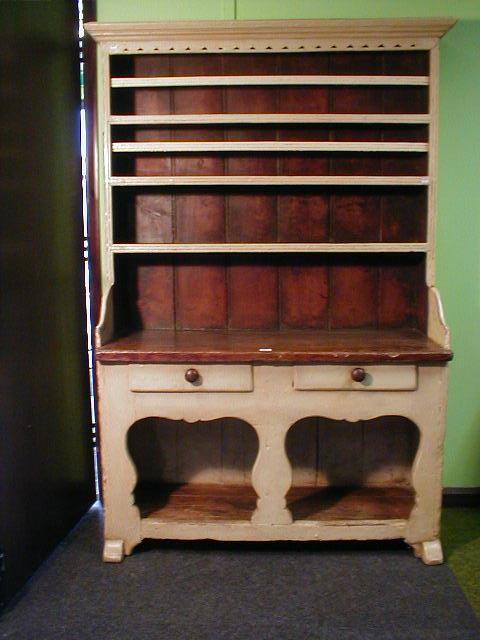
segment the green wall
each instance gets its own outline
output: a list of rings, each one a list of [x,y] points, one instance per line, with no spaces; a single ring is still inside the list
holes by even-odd
[[[439,207],[439,219],[437,235],[437,283],[443,298],[447,320],[451,328],[455,358],[451,366],[444,480],[446,486],[465,487],[480,486],[480,389],[476,367],[480,362],[480,122],[480,4],[477,0],[362,0],[282,0],[178,0],[174,2],[162,0],[97,0],[98,21],[139,21],[181,19],[234,19],[396,17],[445,15],[458,17],[458,24],[441,40]]]

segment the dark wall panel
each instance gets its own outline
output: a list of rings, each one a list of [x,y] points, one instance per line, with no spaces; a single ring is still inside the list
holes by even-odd
[[[2,115],[2,154],[0,232],[1,243],[0,260],[0,339],[2,347],[0,378],[0,544],[5,555],[5,570],[1,582],[3,603],[8,600],[95,500],[85,323],[79,119],[80,94],[76,3],[53,0],[49,2],[0,2],[0,107]]]

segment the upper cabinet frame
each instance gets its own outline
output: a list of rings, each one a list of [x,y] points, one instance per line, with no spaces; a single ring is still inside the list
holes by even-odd
[[[281,52],[333,50],[366,50],[433,49],[441,36],[456,23],[456,19],[448,17],[427,18],[367,19],[343,20],[284,20],[194,21],[131,23],[86,23],[85,29],[96,41],[103,44],[111,54],[154,53],[198,53]]]

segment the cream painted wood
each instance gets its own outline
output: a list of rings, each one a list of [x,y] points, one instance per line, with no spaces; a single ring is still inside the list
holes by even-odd
[[[357,186],[361,185],[370,186],[426,186],[430,183],[428,176],[302,176],[291,175],[279,176],[274,175],[260,176],[241,176],[119,176],[111,177],[108,181],[111,186],[206,186],[210,185],[231,186],[250,186],[287,185],[306,186],[310,185],[331,186]]]
[[[259,440],[259,449],[257,458],[252,471],[252,484],[258,496],[256,509],[251,518],[252,524],[263,525],[283,525],[292,523],[292,516],[286,504],[286,495],[292,483],[292,469],[285,450],[285,439],[289,426],[288,422],[281,422],[281,416],[276,412],[272,412],[271,407],[266,406],[258,414],[257,423],[252,425],[256,429]]]
[[[102,263],[105,274],[106,282],[109,287],[113,285],[115,279],[113,257],[109,250],[113,242],[113,225],[112,210],[113,208],[112,187],[109,182],[112,174],[111,159],[111,128],[105,125],[111,112],[109,84],[110,86],[110,62],[107,50],[103,47],[100,51],[99,59],[101,72],[101,81],[103,85],[102,105],[103,111],[100,115],[102,122],[99,129],[102,133],[103,141],[103,174],[105,182],[103,189],[103,204],[104,210],[101,222],[101,229],[103,236],[103,242]]]
[[[357,75],[353,76],[329,75],[301,75],[297,76],[275,75],[261,76],[250,75],[246,76],[181,76],[111,78],[111,88],[168,87],[224,86],[275,86],[304,85],[335,86],[339,85],[354,86],[414,86],[429,85],[429,76],[389,76],[385,75],[371,76]]]
[[[415,556],[421,558],[426,565],[437,565],[443,563],[443,554],[440,540],[436,539],[434,540],[428,541],[412,545]]]
[[[345,20],[290,20],[190,21],[134,23],[85,23],[85,31],[97,41],[108,45],[112,54],[157,52],[172,53],[221,51],[225,52],[250,51],[289,51],[301,48],[302,51],[317,50],[334,46],[338,50],[359,48],[364,49],[432,48],[443,34],[455,24],[456,19],[445,17],[421,18],[367,19]]]
[[[438,117],[435,116],[438,112],[439,84],[438,85],[439,71],[439,49],[438,44],[432,48],[429,55],[431,82],[429,89],[429,113],[435,115],[431,119],[429,126],[429,144],[434,151],[438,148]],[[428,173],[430,178],[428,188],[428,213],[427,236],[427,241],[433,248],[435,240],[436,217],[437,205],[437,183],[438,159],[436,151],[429,154],[428,161]],[[427,268],[426,277],[427,285],[432,286],[435,284],[435,256],[433,250],[427,254]]]
[[[214,124],[330,124],[404,124],[409,125],[428,124],[430,120],[430,114],[338,114],[334,113],[316,114],[256,114],[220,114],[201,114],[135,115],[111,115],[108,119],[108,125],[168,125],[173,126],[195,124],[207,125]]]
[[[125,142],[112,143],[112,152],[135,153],[133,152],[184,153],[211,152],[228,152],[232,151],[245,152],[249,151],[268,152],[313,152],[317,151],[334,152],[347,151],[359,153],[376,152],[394,152],[423,153],[428,151],[428,143],[402,142],[307,142],[259,141],[261,142],[143,142],[139,143]]]
[[[133,253],[340,251],[414,251],[427,252],[428,336],[444,346],[449,346],[449,332],[444,321],[440,298],[434,286],[434,237],[436,210],[436,172],[438,89],[438,40],[455,22],[449,18],[387,20],[249,21],[87,24],[85,29],[99,42],[101,82],[104,93],[99,126],[104,153],[99,158],[102,164],[103,295],[101,320],[95,334],[98,347],[114,337],[113,304],[114,254]],[[105,509],[105,561],[117,562],[145,537],[232,540],[307,540],[404,538],[427,565],[442,561],[439,533],[442,453],[445,417],[447,366],[417,366],[415,387],[410,388],[412,365],[379,365],[373,379],[383,384],[372,393],[357,393],[354,386],[334,388],[294,388],[294,366],[253,366],[253,388],[244,394],[224,385],[237,384],[236,365],[225,365],[222,387],[210,386],[207,393],[185,393],[178,379],[158,387],[160,365],[149,365],[140,376],[138,365],[98,363],[99,410]],[[242,186],[283,185],[428,187],[428,230],[426,243],[278,244],[114,245],[112,230],[112,189],[124,186],[191,186]],[[111,125],[251,124],[273,123],[429,124],[429,155],[428,176],[111,176],[111,151]],[[110,106],[111,86],[211,86],[211,82],[239,86],[258,82],[270,86],[288,82],[299,85],[311,83],[407,86],[429,86],[429,114],[267,114],[111,115]],[[239,76],[224,78],[110,78],[109,59],[110,55],[205,53],[339,51],[386,51],[431,49],[429,76],[316,76]],[[140,422],[160,416],[161,444],[168,460],[163,472],[167,481],[252,483],[258,496],[257,507],[250,521],[182,522],[163,521],[160,515],[142,519],[132,497],[138,474],[126,441]],[[371,520],[293,521],[284,499],[291,483],[323,487],[335,482],[389,485],[411,483],[416,493],[415,505],[408,519]],[[412,466],[410,458],[415,446],[405,436],[404,426],[390,419],[387,433],[373,425],[379,416],[403,416],[417,425],[420,440]],[[304,448],[293,437],[292,465],[285,451],[298,422],[307,418],[298,428]],[[314,372],[295,381],[306,386],[326,373],[323,364]],[[255,464],[254,442],[246,428],[254,429],[258,442]],[[313,453],[322,447],[323,455],[314,459]],[[236,418],[251,426],[239,428]],[[326,419],[339,421],[333,429]]]
[[[126,554],[147,533],[160,537],[188,537],[187,530],[193,536],[220,539],[239,539],[240,532],[248,539],[271,540],[288,538],[288,527],[294,528],[291,539],[353,539],[403,537],[412,545],[437,539],[441,504],[441,485],[440,481],[445,410],[446,366],[419,366],[418,371],[418,388],[414,391],[379,391],[374,394],[359,394],[349,391],[298,391],[292,386],[293,366],[254,366],[254,390],[250,393],[218,393],[198,394],[194,403],[183,393],[135,393],[129,389],[129,365],[112,365],[98,364],[100,408],[102,423],[102,440],[108,540],[124,540]],[[285,505],[285,497],[291,482],[291,468],[285,449],[285,438],[290,426],[305,417],[316,416],[352,422],[369,420],[384,415],[406,416],[416,424],[420,432],[420,443],[412,470],[412,483],[416,493],[416,503],[409,520],[400,522],[366,521],[323,523],[297,521],[290,525],[290,515]],[[136,480],[136,473],[128,454],[123,451],[128,424],[152,416],[192,422],[217,419],[227,416],[244,420],[254,427],[259,439],[259,451],[252,475],[252,483],[258,495],[257,509],[250,523],[235,524],[231,523],[184,524],[141,522],[138,511],[132,504],[132,493]],[[117,480],[113,483],[107,482],[112,476]]]
[[[188,393],[211,392],[249,392],[253,390],[253,377],[251,365],[214,365],[210,364],[196,365],[178,365],[174,364],[160,365],[139,364],[137,365],[129,365],[130,390],[136,392],[184,392]],[[185,378],[186,372],[190,369],[198,370],[199,378],[194,382],[190,382]]]
[[[105,515],[104,526],[105,545],[104,561],[121,561],[119,541],[123,543],[123,553],[129,555],[134,547],[140,540],[140,518],[138,509],[134,504],[133,492],[137,481],[137,472],[128,452],[126,438],[129,429],[135,421],[134,406],[128,400],[129,388],[127,367],[119,367],[97,366],[99,397],[100,443],[103,489],[103,499]],[[113,376],[114,384],[108,384]]]
[[[102,346],[114,338],[114,308],[113,310],[114,285],[111,285],[101,301],[100,315],[99,322],[95,330],[95,342],[96,346]]]
[[[114,253],[230,253],[296,253],[300,252],[347,253],[362,252],[375,253],[394,252],[398,253],[409,252],[425,252],[429,249],[427,243],[353,243],[208,243],[204,244],[196,243],[160,243],[150,244],[146,243],[128,244],[114,244],[110,250]]]
[[[413,390],[417,389],[417,368],[413,365],[390,366],[380,365],[370,365],[363,367],[366,375],[362,382],[357,382],[352,379],[352,372],[355,366],[327,365],[302,365],[293,367],[294,388],[298,390],[322,390],[339,391],[343,390],[360,391]]]
[[[186,522],[173,523],[159,519],[153,518],[141,520],[141,538],[195,540],[208,539],[222,541],[317,541],[350,540],[360,541],[392,539],[400,539],[404,538],[405,520],[373,520],[365,522],[354,520],[341,520],[334,522],[322,522],[298,521],[291,524],[279,525],[269,525],[235,521],[213,524]]]
[[[124,550],[124,544],[123,540],[106,540],[104,544],[103,557],[104,562],[118,563],[122,561],[125,555]]]
[[[450,347],[450,330],[446,323],[442,302],[438,289],[432,286],[428,287],[428,305],[429,309],[428,314],[428,334],[430,338],[449,349]]]
[[[416,494],[415,505],[412,511],[407,528],[406,541],[412,544],[439,538],[442,491],[442,475],[443,455],[448,369],[444,366],[426,368],[423,372],[423,384],[426,394],[430,394],[430,402],[425,401],[425,406],[418,405],[410,412],[409,416],[417,425],[420,431],[420,439],[419,446],[412,470],[412,484]],[[437,509],[429,507],[437,504]]]
[[[124,55],[155,54],[162,53],[174,55],[217,53],[227,54],[232,53],[299,53],[336,50],[337,52],[344,51],[375,51],[382,52],[392,50],[396,51],[400,49],[407,50],[418,49],[427,50],[432,48],[436,43],[435,39],[421,38],[396,40],[379,37],[369,43],[359,38],[342,39],[338,38],[327,40],[311,40],[302,44],[292,41],[288,45],[286,40],[275,40],[262,41],[256,38],[247,43],[236,40],[217,42],[209,46],[192,40],[162,42],[160,48],[158,40],[129,42],[125,41],[118,41],[114,44],[106,45],[111,55]]]

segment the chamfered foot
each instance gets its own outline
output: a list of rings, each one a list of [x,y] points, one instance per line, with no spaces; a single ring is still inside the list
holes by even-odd
[[[109,562],[118,563],[122,561],[125,555],[124,544],[123,540],[106,540],[104,544],[103,555],[103,562]]]
[[[434,539],[434,540],[417,543],[412,544],[414,555],[422,560],[427,565],[437,565],[443,563],[443,555],[441,543],[439,539]]]

